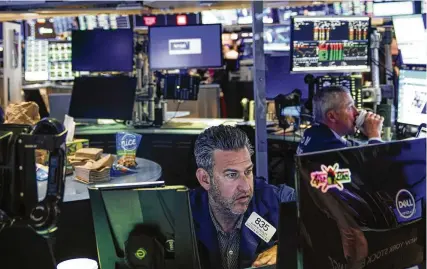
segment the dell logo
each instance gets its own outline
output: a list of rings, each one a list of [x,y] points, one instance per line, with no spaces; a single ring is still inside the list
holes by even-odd
[[[415,204],[412,203],[412,200],[403,200],[405,201],[400,201],[398,202],[399,206],[399,208],[411,207]]]
[[[415,200],[413,196],[409,191],[405,189],[400,189],[396,195],[396,209],[399,214],[402,218],[408,219],[412,217],[415,214],[416,210],[415,204]]]

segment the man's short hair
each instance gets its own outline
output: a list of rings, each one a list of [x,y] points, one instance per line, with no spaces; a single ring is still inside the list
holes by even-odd
[[[330,86],[316,92],[313,98],[313,114],[315,121],[319,122],[323,122],[326,118],[326,113],[332,109],[338,108],[341,104],[342,100],[341,97],[342,93],[350,93],[348,89],[344,87],[340,86]]]
[[[198,137],[195,143],[194,153],[196,161],[198,167],[205,169],[212,177],[214,164],[213,157],[213,153],[215,150],[234,151],[246,148],[252,156],[253,150],[249,140],[247,136],[243,131],[236,127],[221,125],[211,127],[203,131]]]

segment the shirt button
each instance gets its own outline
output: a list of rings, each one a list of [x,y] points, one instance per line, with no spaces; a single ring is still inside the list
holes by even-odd
[[[235,253],[231,250],[227,253],[229,253],[229,255],[233,255]]]

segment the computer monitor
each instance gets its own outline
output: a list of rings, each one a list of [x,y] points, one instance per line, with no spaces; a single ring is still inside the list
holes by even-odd
[[[132,77],[118,76],[120,77],[79,77],[75,78],[73,88],[69,110],[69,115],[75,118],[86,119],[107,119],[128,120],[132,119],[136,88],[136,78]]]
[[[89,193],[94,221],[95,232],[100,266],[103,269],[115,269],[130,268],[125,263],[125,259],[131,262],[140,262],[139,264],[153,260],[156,255],[158,261],[164,261],[165,267],[140,267],[144,268],[158,268],[173,269],[177,268],[196,269],[200,268],[198,253],[189,199],[189,191],[186,187],[180,186],[152,187],[154,186],[129,187],[122,186],[118,188],[110,187],[106,188],[98,187],[89,187]],[[157,251],[153,251],[149,244],[148,239],[154,237],[157,242]]]
[[[427,53],[425,49],[427,40],[427,33],[425,29],[423,19],[421,14],[417,14],[415,15],[403,16],[399,16],[393,17],[393,23],[394,29],[399,50],[400,50],[403,63],[409,65],[427,65]]]
[[[398,99],[397,118],[397,122],[404,124],[413,125],[417,126],[423,123],[427,122],[427,90],[426,71],[404,70],[400,70],[399,76],[398,91]]]
[[[304,259],[304,268],[408,268],[425,262],[426,204],[426,139],[412,139],[344,149],[310,153],[296,156],[296,183],[298,202],[299,227],[301,231],[302,252]],[[310,262],[315,264],[315,267],[307,266]]]
[[[267,51],[289,51],[290,45],[290,26],[288,25],[266,25],[264,31],[264,50]]]
[[[313,72],[324,72],[328,73],[335,72],[365,72],[370,71],[370,49],[370,17],[354,16],[312,17],[299,16],[292,18],[291,31],[291,71],[308,73]]]
[[[230,9],[226,10],[205,10],[201,11],[201,16],[202,24],[213,24],[232,25],[236,25],[238,20],[237,15],[237,10],[233,9]]]
[[[181,69],[196,68],[207,68],[222,67],[222,51],[221,36],[222,30],[220,24],[210,24],[206,25],[176,26],[154,27],[149,27],[149,65],[151,70]]]
[[[252,9],[248,8],[245,8],[241,9],[237,9],[237,24],[251,24],[253,20],[252,17]],[[268,24],[277,23],[278,21],[276,9],[268,8],[264,8],[262,13],[263,17],[263,22],[264,24]]]
[[[63,93],[53,93],[48,96],[50,112],[50,117],[56,119],[63,124],[65,116],[68,112],[70,106],[71,94]]]
[[[415,13],[415,6],[414,1],[386,1],[382,2],[378,1],[373,3],[373,15],[376,17],[388,17],[402,15],[410,15]]]
[[[78,71],[101,72],[112,71],[131,72],[133,69],[133,51],[134,47],[133,42],[133,31],[130,29],[104,30],[94,29],[96,30],[84,31],[72,31],[72,67],[73,71]]]

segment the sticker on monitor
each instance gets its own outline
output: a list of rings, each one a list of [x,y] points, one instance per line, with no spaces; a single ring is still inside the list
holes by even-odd
[[[336,163],[332,166],[321,165],[321,171],[316,171],[311,173],[311,179],[310,183],[312,187],[319,189],[325,194],[329,189],[335,188],[341,191],[345,188],[343,184],[347,183],[351,183],[351,173],[349,169],[345,168],[339,168],[339,164]]]

